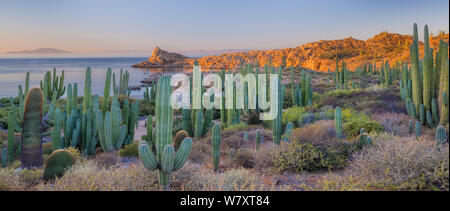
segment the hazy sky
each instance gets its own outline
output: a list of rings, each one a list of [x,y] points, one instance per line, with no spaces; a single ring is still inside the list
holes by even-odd
[[[0,52],[40,48],[42,47],[55,48],[81,53],[124,50],[151,51],[156,45],[168,50],[259,49],[294,47],[307,42],[325,39],[338,39],[351,36],[360,39],[366,39],[384,30],[397,33],[411,34],[413,23],[417,21],[421,32],[424,24],[428,24],[431,32],[437,33],[438,29],[448,32],[449,24],[449,0],[313,0],[306,1],[296,0],[221,0],[105,0],[0,0]]]

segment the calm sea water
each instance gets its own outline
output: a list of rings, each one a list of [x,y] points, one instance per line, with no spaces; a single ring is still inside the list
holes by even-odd
[[[147,69],[133,68],[130,66],[147,59],[145,58],[0,58],[0,98],[9,97],[18,95],[18,85],[22,84],[24,88],[26,72],[30,72],[30,87],[39,87],[39,83],[44,77],[46,71],[52,71],[55,67],[59,76],[64,69],[65,73],[65,84],[72,83],[78,83],[78,90],[80,97],[83,92],[85,76],[85,71],[87,67],[91,67],[92,84],[93,94],[103,95],[103,92],[107,69],[109,66],[116,75],[117,80],[121,69],[130,71],[130,78],[129,85],[140,85],[140,81],[154,72],[160,72],[169,73],[186,71],[186,69],[161,69],[163,68]],[[132,91],[131,95],[135,97],[142,97],[143,88],[141,91]]]

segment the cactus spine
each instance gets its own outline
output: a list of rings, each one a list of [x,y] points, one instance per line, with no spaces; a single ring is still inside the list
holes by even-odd
[[[342,135],[342,111],[340,107],[336,107],[335,110],[335,121],[336,137],[339,139],[341,139]]]
[[[21,161],[22,167],[27,168],[38,167],[42,166],[42,125],[43,98],[43,92],[38,88],[32,88],[28,93],[25,101],[24,118],[23,120],[21,152]]]
[[[170,102],[172,88],[170,86],[170,76],[161,76],[157,84],[156,105],[155,111],[156,117],[155,140],[154,142],[156,146],[156,155],[153,154],[153,150],[149,149],[148,143],[144,141],[139,143],[139,156],[141,161],[146,168],[151,171],[158,169],[159,171],[159,182],[161,190],[169,190],[170,186],[170,176],[171,172],[180,169],[184,164],[190,152],[192,145],[192,139],[188,138],[185,138],[176,154],[172,145],[172,141],[173,111]]]
[[[212,151],[213,163],[214,171],[216,171],[219,169],[220,157],[221,139],[220,130],[220,126],[219,124],[215,124],[213,127],[212,142]]]

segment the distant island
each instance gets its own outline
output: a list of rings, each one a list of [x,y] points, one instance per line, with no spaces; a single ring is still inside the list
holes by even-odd
[[[72,52],[70,52],[58,49],[50,48],[40,48],[38,49],[32,50],[14,51],[7,52],[4,54],[68,54]]]

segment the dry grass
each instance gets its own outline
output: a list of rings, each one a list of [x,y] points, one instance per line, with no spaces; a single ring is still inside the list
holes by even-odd
[[[396,136],[409,136],[409,123],[410,117],[405,114],[391,113],[383,113],[379,114],[374,114],[372,115],[372,119],[380,123],[383,127],[385,132],[389,133]]]
[[[384,134],[376,137],[374,146],[363,151],[355,156],[344,176],[340,176],[332,174],[328,174],[317,186],[311,189],[318,190],[444,190],[449,191],[449,150],[448,145],[443,146],[438,149],[434,141],[428,140],[420,140],[418,141],[413,138],[401,138]]]

